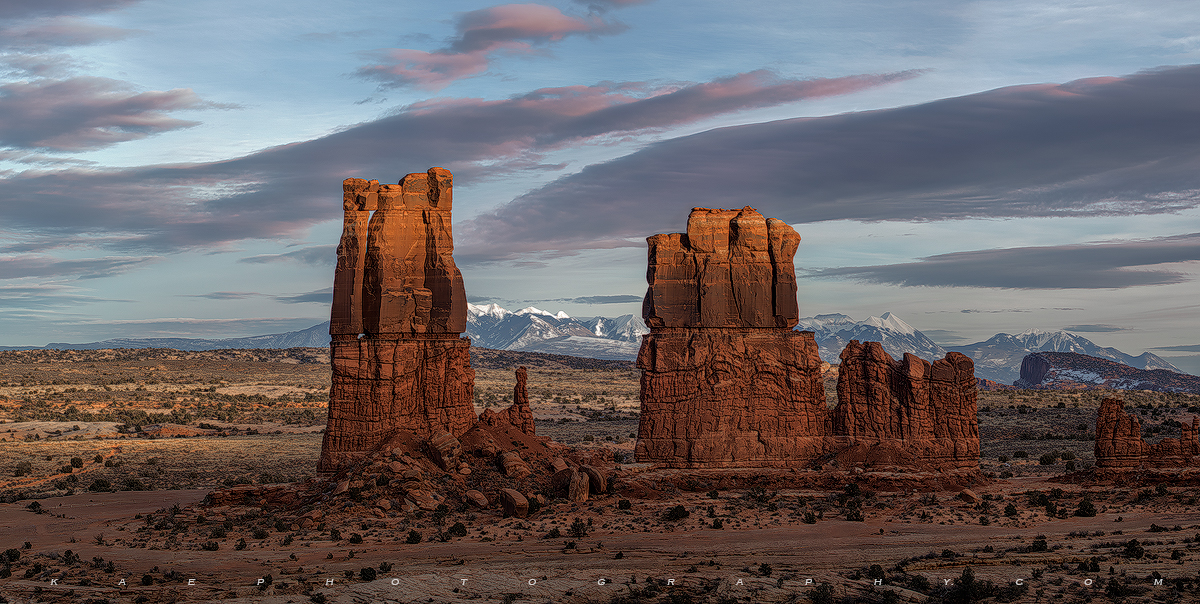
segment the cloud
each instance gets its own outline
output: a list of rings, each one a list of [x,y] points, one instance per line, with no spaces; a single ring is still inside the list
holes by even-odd
[[[185,297],[195,297],[216,300],[237,300],[263,296],[262,294],[251,292],[212,292],[204,294],[190,294]]]
[[[295,261],[312,265],[326,265],[333,266],[336,262],[336,245],[321,245],[308,247],[295,251],[279,254],[270,254],[258,255],[240,259],[239,262],[246,263],[266,263],[284,261]]]
[[[1017,86],[901,108],[728,127],[660,142],[624,157],[588,167],[531,192],[462,226],[472,241],[487,242],[463,250],[479,258],[500,258],[517,251],[589,249],[678,229],[691,206],[752,207],[793,224],[842,219],[926,221],[983,217],[1080,216],[1171,212],[1200,205],[1200,103],[1200,65],[1152,70],[1125,77],[1095,78],[1066,83]]]
[[[80,289],[59,283],[40,283],[35,285],[0,285],[0,318],[8,318],[28,316],[24,311],[42,309],[55,309],[54,314],[60,317],[64,314],[59,310],[65,306],[91,304],[99,302],[133,302],[129,300],[101,298],[80,293]],[[10,309],[20,309],[15,311]]]
[[[1082,325],[1072,325],[1063,327],[1063,331],[1076,332],[1095,332],[1097,333],[1126,331],[1130,328],[1107,324],[1084,324]]]
[[[1150,350],[1178,351],[1181,352],[1200,352],[1200,343],[1195,345],[1181,345],[1171,346],[1151,347]]]
[[[0,146],[51,151],[81,151],[103,148],[120,142],[139,139],[167,131],[194,126],[199,123],[167,117],[165,112],[212,107],[188,88],[165,91],[134,92],[128,83],[100,77],[76,77],[64,80],[38,80],[0,84]]]
[[[0,5],[0,19],[16,19],[57,15],[92,13],[110,11],[134,4],[141,0],[4,0]]]
[[[16,26],[0,28],[0,48],[26,50],[42,50],[52,47],[82,46],[123,39],[137,31],[101,25],[73,16],[58,16],[26,22]]]
[[[832,268],[808,271],[805,278],[844,278],[873,283],[907,286],[967,287],[1018,289],[1120,289],[1139,286],[1175,284],[1190,280],[1185,274],[1164,268],[1134,270],[1143,267],[1200,260],[1200,233],[1150,239],[1150,240],[999,249],[948,253],[921,259],[917,262],[874,266]]]
[[[934,341],[940,344],[951,344],[966,341],[966,338],[955,331],[938,329],[926,329],[920,331],[925,335]]]
[[[584,304],[610,304],[639,303],[643,301],[643,296],[639,295],[598,295],[569,298],[548,299],[544,301],[562,302]]]
[[[650,3],[653,0],[574,0],[576,3],[588,6],[589,10],[602,13],[610,9],[621,8],[642,4]]]
[[[568,16],[555,7],[536,4],[506,4],[463,13],[458,16],[455,26],[456,34],[443,49],[432,52],[409,49],[390,49],[374,52],[380,62],[359,68],[356,74],[367,79],[379,81],[383,87],[415,87],[432,90],[438,90],[459,79],[479,74],[487,70],[490,61],[497,53],[530,54],[535,48],[575,35],[589,36],[610,35],[623,31],[625,26],[617,22],[607,22],[595,14],[584,17]]]
[[[23,232],[47,232],[59,237],[104,232],[123,241],[106,241],[106,246],[124,251],[139,249],[175,250],[245,239],[291,236],[312,224],[340,217],[340,183],[345,177],[387,178],[399,166],[441,166],[451,170],[461,184],[543,167],[540,154],[563,146],[665,128],[740,109],[769,106],[877,86],[912,74],[891,74],[816,80],[781,79],[761,71],[699,84],[666,89],[645,83],[613,83],[539,90],[506,100],[450,99],[415,104],[393,114],[313,140],[279,146],[238,158],[210,163],[150,166],[122,169],[70,168],[54,171],[28,171],[0,180],[0,225]],[[286,258],[312,262],[322,254],[332,262],[333,248],[327,247],[245,259],[260,262]],[[552,210],[562,221],[581,215],[567,207]],[[508,253],[510,241],[495,241],[500,254]],[[604,223],[612,218],[607,209],[594,217]],[[420,142],[397,147],[396,140]],[[632,245],[627,241],[613,240],[610,245]]]
[[[318,303],[328,305],[332,303],[332,299],[333,289],[331,287],[299,294],[274,296],[271,297],[277,301],[287,303]]]
[[[30,277],[72,276],[81,279],[105,277],[126,272],[151,262],[157,261],[158,257],[116,257],[73,259],[59,259],[45,256],[24,255],[12,257],[0,257],[0,279],[12,279]]]

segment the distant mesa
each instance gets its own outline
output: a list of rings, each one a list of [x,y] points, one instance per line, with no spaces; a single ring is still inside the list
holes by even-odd
[[[1072,390],[1104,389],[1109,390],[1147,390],[1165,392],[1183,392],[1200,394],[1200,377],[1164,369],[1143,370],[1110,360],[1082,354],[1063,352],[1040,352],[1026,355],[1021,363],[1020,379],[1013,384],[1018,388]]]
[[[950,470],[978,468],[979,445],[976,412],[976,384],[971,359],[955,352],[932,364],[909,354],[895,362],[879,343],[850,340],[842,354],[838,379],[839,405],[830,413],[826,407],[821,364],[813,332],[793,330],[799,319],[793,261],[801,237],[787,224],[746,207],[739,210],[693,209],[685,232],[648,237],[648,287],[642,315],[652,332],[644,337],[637,364],[643,373],[637,460],[673,467],[702,468],[739,467],[801,467],[833,462],[842,465]]]
[[[1193,415],[1191,423],[1180,422],[1181,437],[1177,439],[1168,437],[1155,444],[1147,444],[1143,437],[1141,423],[1135,415],[1125,412],[1123,401],[1107,397],[1102,403],[1097,416],[1095,450],[1096,466],[1102,469],[1123,471],[1177,468],[1200,465],[1200,442],[1197,438],[1200,431],[1200,419]]]

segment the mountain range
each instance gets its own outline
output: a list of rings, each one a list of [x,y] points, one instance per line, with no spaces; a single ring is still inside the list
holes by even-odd
[[[814,331],[821,359],[837,365],[840,353],[850,340],[879,341],[891,356],[898,359],[906,352],[930,361],[942,358],[949,351],[961,352],[975,360],[976,377],[1010,385],[1020,378],[1021,364],[1026,355],[1038,352],[1076,353],[1113,361],[1141,370],[1164,370],[1183,373],[1172,364],[1151,353],[1133,356],[1111,347],[1102,347],[1081,336],[1064,331],[1029,330],[1015,335],[1000,333],[982,342],[961,346],[941,346],[891,312],[857,321],[844,314],[826,314],[800,319],[796,329]],[[610,360],[635,360],[642,336],[650,331],[638,315],[629,314],[613,317],[572,317],[561,311],[553,313],[531,306],[511,312],[494,303],[483,305],[468,304],[466,334],[475,346],[489,349],[545,353]],[[239,338],[214,339],[166,338],[121,338],[83,344],[51,343],[42,349],[167,348],[186,350],[309,347],[329,346],[328,321],[300,331]],[[38,347],[0,347],[28,349]]]
[[[1039,352],[1025,356],[1020,369],[1020,379],[1013,384],[1019,388],[1057,389],[1064,390],[1093,389],[1122,390],[1149,390],[1154,391],[1200,393],[1200,377],[1159,368],[1148,370],[1138,369],[1122,363],[1077,353],[1061,352]]]

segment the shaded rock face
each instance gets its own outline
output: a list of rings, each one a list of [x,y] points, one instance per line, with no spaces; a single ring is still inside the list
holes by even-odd
[[[516,384],[514,388],[514,403],[502,412],[496,412],[486,408],[479,416],[480,422],[490,426],[498,426],[505,423],[516,427],[526,434],[535,436],[535,426],[527,392],[527,367],[517,367],[516,374]]]
[[[845,463],[904,466],[946,470],[978,467],[979,444],[976,414],[976,383],[970,358],[956,352],[933,364],[909,355],[897,364],[875,342],[865,346],[853,340],[844,353],[838,389],[844,403],[831,414],[826,407],[820,360],[813,333],[792,331],[798,320],[793,258],[801,238],[784,222],[766,218],[749,207],[738,210],[693,209],[686,232],[648,237],[648,288],[642,312],[651,333],[644,336],[638,359],[641,375],[641,410],[636,459],[672,467],[788,467],[814,465],[830,455]]]
[[[872,448],[897,450],[909,458],[895,465],[917,465],[940,470],[978,467],[979,441],[977,419],[977,387],[972,360],[961,353],[951,352],[944,359],[931,363],[907,353],[901,361],[894,361],[878,341],[861,343],[853,339],[842,352],[837,387],[839,403],[831,413],[831,433],[838,442],[852,445],[870,457]]]
[[[1102,402],[1097,416],[1095,454],[1097,467],[1121,470],[1136,470],[1144,468],[1165,468],[1197,465],[1200,460],[1200,442],[1196,439],[1200,428],[1200,418],[1193,417],[1191,424],[1182,423],[1180,438],[1163,438],[1159,443],[1149,444],[1143,440],[1141,423],[1135,415],[1124,412],[1122,400],[1107,398]]]
[[[461,275],[452,258],[453,244],[450,222],[452,203],[452,176],[444,169],[432,168],[425,173],[408,174],[395,186],[354,178],[343,181],[344,230],[338,249],[330,327],[332,371],[329,416],[317,471],[332,472],[364,456],[398,431],[408,431],[424,439],[443,431],[458,438],[475,422],[472,404],[474,375],[469,359],[470,341],[460,337],[466,326],[466,300]]]

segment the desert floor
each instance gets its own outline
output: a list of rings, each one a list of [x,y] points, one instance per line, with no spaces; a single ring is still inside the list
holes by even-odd
[[[255,507],[198,505],[213,488],[310,480],[320,446],[328,372],[319,354],[237,353],[157,353],[61,358],[46,354],[0,358],[0,576],[0,595],[9,602],[774,602],[1024,601],[1065,602],[1200,602],[1200,475],[1141,474],[1114,481],[1089,474],[1097,393],[981,392],[980,423],[983,451],[980,472],[968,480],[935,475],[798,471],[759,472],[763,480],[746,482],[747,471],[695,472],[656,469],[631,462],[637,407],[637,373],[629,367],[530,366],[530,390],[539,434],[584,450],[602,450],[616,462],[619,489],[579,504],[554,499],[530,518],[504,518],[495,505],[483,510],[458,504],[441,513],[359,514],[356,507],[303,530]],[[1196,397],[1122,392],[1153,438],[1178,434],[1177,423],[1200,411]],[[477,367],[476,410],[511,401],[512,365],[495,358]],[[1087,500],[1097,515],[1080,516]]]

